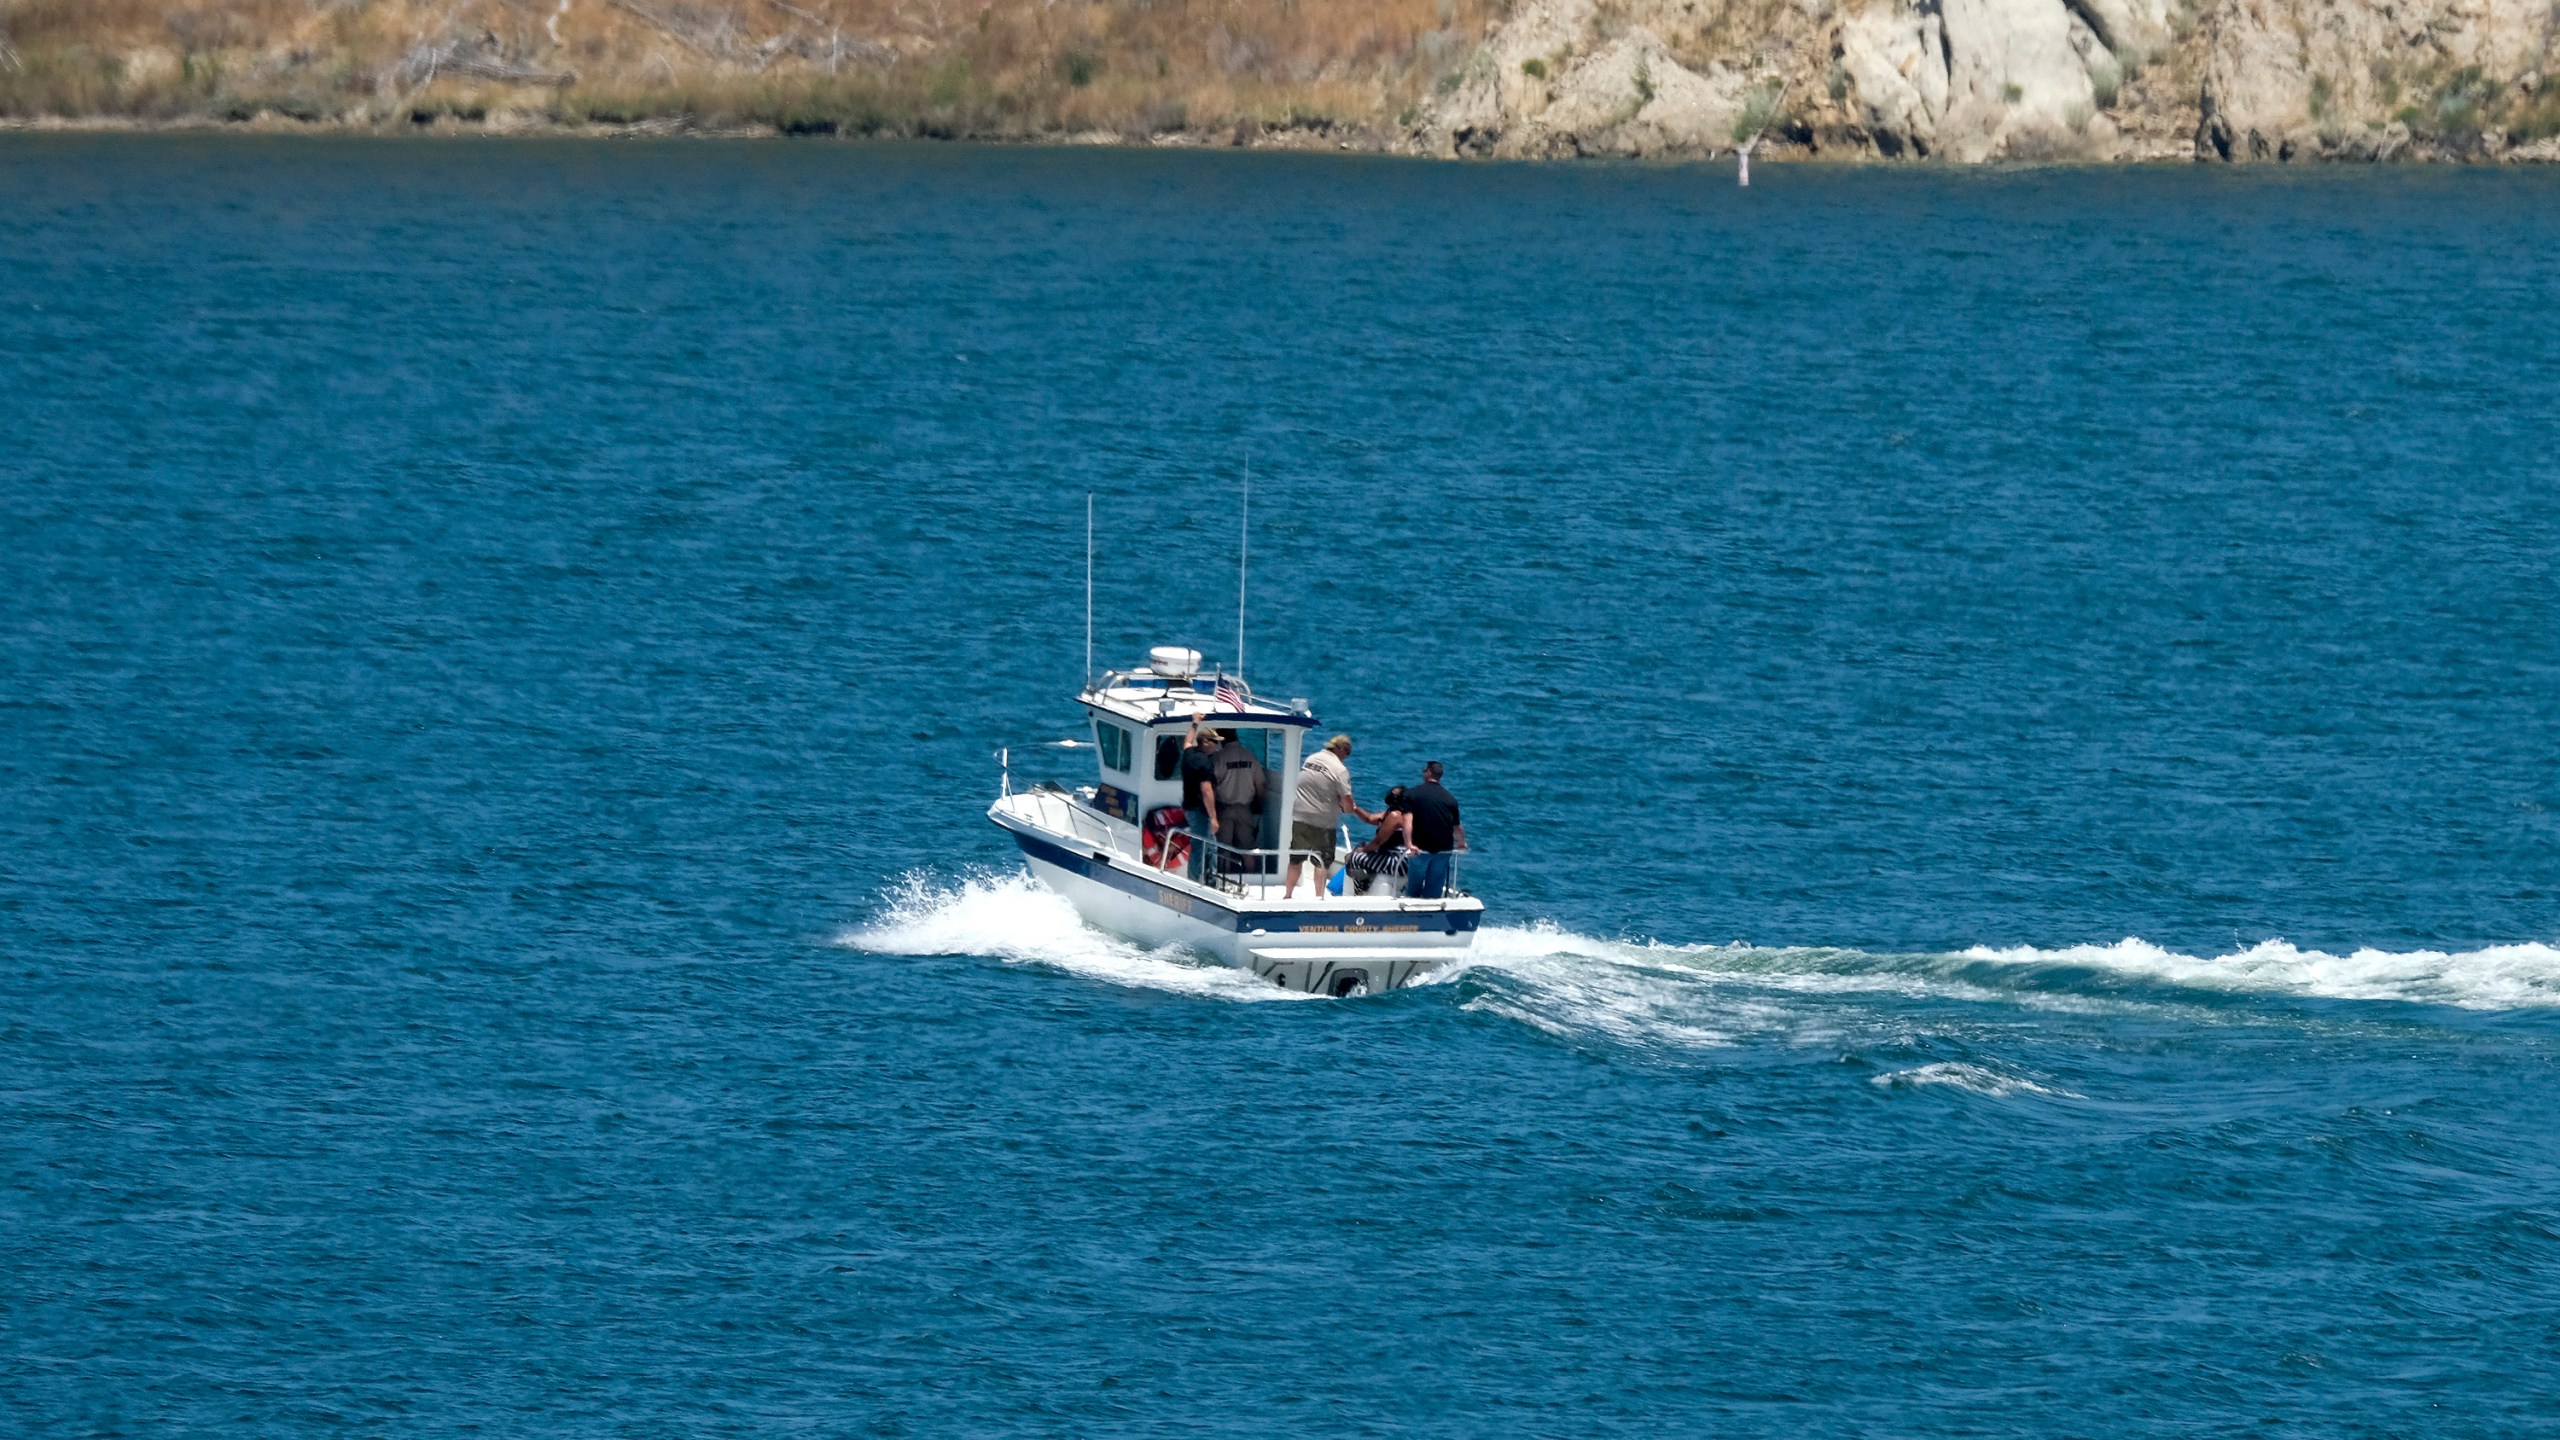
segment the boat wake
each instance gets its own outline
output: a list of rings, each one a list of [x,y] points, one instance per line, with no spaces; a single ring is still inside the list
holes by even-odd
[[[2505,945],[2464,952],[2357,950],[2345,955],[2302,949],[2282,940],[2269,940],[2210,959],[2180,954],[2131,937],[2111,945],[2054,949],[1973,947],[1959,954],[1964,962],[2052,970],[2085,969],[2196,989],[2348,1000],[2397,1001],[2490,1010],[2560,1007],[2560,948],[2540,943]]]
[[[1523,929],[1487,928],[1480,936],[1473,963],[1533,971],[1553,961],[1598,960],[1803,993],[1903,992],[1957,998],[2119,999],[2137,991],[2182,990],[2218,995],[2405,1002],[2484,1010],[2560,1008],[2560,946],[2531,942],[2462,952],[2356,950],[2341,956],[2272,939],[2211,958],[2184,954],[2129,937],[2111,944],[2055,948],[1978,946],[1956,951],[1881,953],[1842,948],[1677,945],[1646,941],[1597,941],[1542,923]]]
[[[900,878],[885,897],[882,912],[868,925],[840,936],[838,943],[873,954],[915,956],[990,956],[1009,963],[1043,965],[1111,983],[1205,997],[1250,1002],[1322,999],[1272,986],[1247,971],[1173,949],[1156,952],[1089,928],[1068,902],[1024,873],[987,873],[947,882],[919,873]]]
[[[1940,1086],[1997,1098],[2031,1095],[2073,1099],[2086,1098],[2075,1092],[2044,1084],[1977,1064],[1965,1062],[1938,1062],[1872,1077],[1871,1084],[1885,1089],[1911,1089]]]
[[[2108,945],[1887,953],[1842,948],[1670,944],[1641,940],[1603,940],[1544,924],[1485,927],[1465,959],[1415,989],[1454,995],[1469,1010],[1499,1014],[1547,1032],[1680,1048],[1713,1047],[1782,1035],[1805,1041],[1871,1038],[1875,1007],[1858,997],[1898,997],[2059,1011],[2221,1004],[2254,997],[2414,1003],[2492,1012],[2560,1008],[2560,947],[2532,942],[2463,952],[2358,950],[2338,955],[2271,940],[2215,957],[2188,955],[2130,938]],[[847,946],[882,955],[974,955],[1052,967],[1106,982],[1239,1002],[1306,999],[1260,982],[1247,972],[1173,950],[1150,951],[1089,929],[1068,903],[1023,874],[988,873],[952,881],[916,873],[896,883],[873,922],[840,938]],[[1968,1074],[1969,1067],[1926,1066],[1878,1078],[1881,1084],[2044,1094],[2032,1081]]]

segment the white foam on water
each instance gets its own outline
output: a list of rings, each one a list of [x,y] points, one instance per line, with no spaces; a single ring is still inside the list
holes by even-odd
[[[1484,927],[1463,961],[1435,975],[1430,983],[1451,983],[1476,970],[1500,973],[1512,982],[1470,998],[1466,1009],[1503,1016],[1561,1037],[1594,1035],[1630,1045],[1711,1048],[1732,1044],[1744,1036],[1789,1026],[1793,1018],[1784,1007],[1700,983],[1702,965],[1732,947],[1677,947],[1594,940],[1543,921],[1528,927]]]
[[[2076,966],[2203,989],[2334,999],[2428,1003],[2483,1011],[2560,1007],[2560,948],[2540,943],[2505,945],[2464,952],[2357,950],[2345,955],[2298,948],[2283,940],[2269,940],[2212,959],[2180,954],[2132,937],[2110,944],[2051,949],[1974,947],[1959,953],[1961,960],[2028,966]]]
[[[1831,947],[1768,948],[1744,944],[1678,945],[1649,941],[1601,941],[1542,923],[1523,928],[1486,927],[1476,945],[1474,961],[1525,974],[1555,961],[1597,961],[1802,994],[1897,993],[1953,999],[2072,1002],[2069,995],[2027,994],[1985,980],[1981,964],[2032,969],[2078,966],[2115,975],[2207,990],[2335,999],[2412,1002],[2492,1010],[2560,1007],[2560,947],[2532,941],[2460,952],[2359,949],[2342,955],[2300,948],[2278,938],[2210,958],[2183,954],[2131,937],[2112,944],[2050,948],[1977,946],[1954,952],[1881,954]]]
[[[1542,962],[1601,962],[1651,971],[1667,976],[1742,982],[1770,990],[1810,994],[1892,993],[1994,999],[2003,993],[1966,982],[1884,965],[1888,958],[1834,947],[1765,948],[1738,942],[1723,944],[1674,944],[1648,940],[1597,941],[1541,920],[1526,927],[1486,927],[1480,933],[1468,962],[1520,973],[1535,971]]]
[[[1471,974],[1503,977],[1466,1002],[1468,1009],[1505,1016],[1558,1036],[1596,1036],[1627,1044],[1689,1049],[1771,1040],[1800,1045],[1895,1043],[1875,1027],[1892,1016],[1856,1001],[1872,997],[1942,1000],[2065,1013],[2190,1010],[2191,1002],[2063,983],[2003,983],[2001,967],[2030,971],[2075,967],[2197,990],[2508,1009],[2560,1006],[2560,950],[2537,943],[2459,953],[2359,951],[2339,957],[2273,940],[2213,959],[2182,955],[2133,939],[2106,946],[1884,954],[1832,947],[1766,948],[1745,944],[1677,945],[1645,940],[1600,940],[1543,922],[1524,927],[1487,926],[1466,961],[1434,978],[1444,984]],[[1988,1094],[2070,1094],[2030,1080],[1951,1062],[1885,1076],[1879,1084],[1956,1087]]]
[[[1464,1009],[1503,1016],[1560,1037],[1594,1034],[1627,1044],[1707,1048],[1733,1043],[1756,1017],[1736,1007],[1718,1011],[1681,986],[1605,963],[1578,967],[1558,966],[1531,973],[1512,966],[1502,967],[1525,982],[1517,987],[1487,991],[1466,1001]]]
[[[1838,1004],[1863,996],[1898,996],[2061,1010],[2148,1008],[2160,1002],[2053,985],[2013,986],[2000,983],[1999,967],[2035,970],[2075,967],[2199,990],[2333,999],[2412,1002],[2494,1010],[2560,1007],[2560,947],[2533,942],[2462,952],[2359,950],[2340,956],[2272,940],[2212,958],[2180,954],[2132,937],[2106,946],[1971,948],[1954,952],[1877,954],[1833,947],[1773,947],[1596,939],[1544,921],[1524,926],[1487,926],[1463,958],[1424,983],[1448,986],[1470,975],[1499,976],[1467,998],[1466,1009],[1501,1015],[1550,1033],[1681,1048],[1713,1048],[1756,1037],[1828,1044],[1854,1012]],[[1269,986],[1246,972],[1179,949],[1149,950],[1089,928],[1065,900],[1018,871],[945,880],[919,873],[902,878],[885,898],[880,916],[841,942],[868,952],[899,955],[978,955],[1050,967],[1117,984],[1237,1001],[1314,999]]]
[[[1887,1089],[1945,1087],[1997,1098],[2030,1095],[2072,1099],[2085,1098],[2071,1091],[1966,1062],[1939,1062],[1873,1077],[1870,1083]]]
[[[1247,971],[1176,950],[1152,951],[1087,927],[1070,903],[1024,873],[972,875],[950,883],[922,873],[903,876],[885,897],[882,913],[866,926],[838,937],[839,944],[874,954],[904,956],[990,956],[1009,963],[1043,965],[1115,984],[1225,1000],[1255,1002],[1318,999],[1270,985]]]
[[[2127,1008],[2123,1001],[2019,994],[1953,975],[1950,958],[1880,956],[1838,947],[1767,948],[1743,943],[1678,945],[1649,940],[1598,940],[1543,921],[1524,927],[1483,928],[1467,960],[1434,978],[1443,983],[1477,973],[1503,976],[1504,982],[1468,1002],[1467,1008],[1506,1016],[1559,1036],[1595,1035],[1636,1046],[1694,1050],[1768,1041],[1808,1047],[1905,1043],[1912,1038],[1897,1011],[1857,1002],[1875,997],[2002,1003],[2044,1009]]]

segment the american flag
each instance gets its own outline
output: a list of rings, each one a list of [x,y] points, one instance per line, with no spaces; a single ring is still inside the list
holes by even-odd
[[[1217,703],[1239,712],[1245,711],[1248,705],[1245,693],[1237,681],[1222,675],[1217,681],[1214,698]]]

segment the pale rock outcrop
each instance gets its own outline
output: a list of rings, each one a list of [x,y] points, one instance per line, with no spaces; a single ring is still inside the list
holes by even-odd
[[[1727,0],[1526,0],[1480,46],[1453,90],[1425,108],[1411,142],[1444,153],[1514,156],[1714,153],[1734,145],[1733,124],[1755,90],[1786,82],[1788,101],[1769,132],[1775,147],[1963,161],[2106,157],[2267,159],[2538,158],[2560,154],[2560,33],[2560,0],[1795,0],[1744,14]]]
[[[1531,158],[1581,154],[1703,154],[1731,144],[1732,127],[1747,103],[1750,84],[1727,70],[1703,76],[1682,65],[1655,32],[1639,24],[1604,38],[1594,0],[1534,0],[1476,54],[1453,94],[1428,117],[1423,128],[1442,152]]]
[[[1614,40],[1567,72],[1550,109],[1538,119],[1542,130],[1579,149],[1592,136],[1600,147],[1623,154],[1709,153],[1733,143],[1733,129],[1748,101],[1748,87],[1742,77],[1726,71],[1703,77],[1681,66],[1652,31],[1638,27]]]
[[[1839,64],[1863,111],[1864,122],[1882,154],[1929,154],[1935,149],[1938,119],[1947,111],[1948,77],[1940,15],[1897,6],[1877,6],[1848,17],[1841,28]]]
[[[1435,108],[1428,127],[1438,130],[1448,149],[1462,153],[1493,153],[1504,138],[1547,107],[1552,98],[1551,79],[1565,65],[1575,46],[1586,41],[1598,8],[1592,0],[1535,0],[1515,13],[1469,60],[1456,91]]]
[[[2552,117],[2534,104],[2540,72],[2552,63],[2556,16],[2550,0],[2218,0],[2201,17],[2203,57],[2196,145],[2198,155],[2235,160],[2318,158],[2388,159],[2412,152],[2462,156],[2497,153],[2507,145],[2501,118],[2548,125]]]
[[[2092,71],[2116,63],[2097,31],[2057,0],[1935,0],[1931,10],[1895,0],[1851,15],[1839,29],[1839,66],[1862,106],[1864,124],[1880,152],[1942,155],[1961,161],[1977,161],[2008,153],[2047,155],[2086,152],[2093,144],[2087,128],[2097,109]]]
[[[2098,75],[2119,71],[2101,25],[2140,45],[2167,34],[2165,0],[2084,0],[2086,15],[2057,0],[1869,0],[1835,17],[1828,0],[1809,0],[1781,17],[1802,27],[1726,57],[1681,58],[1661,36],[1701,34],[1688,0],[1530,0],[1479,49],[1457,88],[1421,122],[1426,145],[1443,153],[1530,157],[1581,154],[1710,154],[1735,144],[1734,127],[1756,88],[1792,81],[1791,94],[1835,97],[1821,113],[1841,119],[1838,133],[1880,153],[1976,161],[2004,156],[2047,157],[2111,154],[2116,127],[2098,123]],[[1777,126],[1778,138],[1820,143],[1811,121]]]
[[[2095,110],[2087,64],[2073,42],[2071,17],[2059,0],[1941,0],[1949,68],[1950,103],[1940,128],[1943,148],[1956,160],[1979,161],[2002,151],[2014,138],[2031,137],[2050,146],[2078,133]]]
[[[2291,0],[2224,0],[2206,20],[2208,45],[2197,146],[2229,159],[2271,159],[2289,155],[2314,133],[2310,107],[2310,75],[2302,62],[2301,36],[2288,24]]]
[[[2071,0],[2071,8],[2092,30],[2116,62],[2136,66],[2147,63],[2169,50],[2174,37],[2168,0]]]

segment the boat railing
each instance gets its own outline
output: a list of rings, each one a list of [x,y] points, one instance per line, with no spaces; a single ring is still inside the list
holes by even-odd
[[[1301,874],[1301,883],[1309,885],[1308,899],[1319,902],[1327,898],[1333,867],[1317,852],[1287,848],[1241,848],[1193,835],[1187,831],[1174,831],[1166,839],[1182,837],[1201,848],[1202,860],[1195,876],[1186,850],[1167,844],[1151,867],[1221,892],[1241,896],[1248,894],[1253,877],[1263,877],[1265,885],[1283,880],[1294,862],[1305,861],[1311,874]],[[1458,882],[1464,851],[1450,851],[1451,873],[1444,895],[1454,897],[1468,894]],[[1394,887],[1378,894],[1382,898],[1403,894],[1402,866],[1416,853],[1398,850]],[[1350,849],[1339,852],[1336,863],[1346,862]]]
[[[1403,895],[1409,880],[1411,863],[1423,853],[1397,845],[1382,853],[1347,844],[1340,855],[1345,871],[1345,895],[1361,894],[1349,872],[1354,869],[1360,856],[1379,856],[1383,862],[1375,867],[1367,895]],[[1445,896],[1454,897],[1470,894],[1461,884],[1469,853],[1463,850],[1445,852],[1450,864],[1449,874],[1444,890]]]
[[[1240,896],[1247,892],[1249,877],[1269,874],[1286,867],[1287,850],[1234,848],[1214,839],[1205,839],[1188,831],[1171,832],[1167,838],[1183,837],[1191,847],[1198,847],[1200,858],[1195,866],[1188,851],[1170,844],[1163,847],[1168,863],[1161,866],[1207,887]]]
[[[1041,782],[1024,793],[1034,799],[1040,809],[1042,822],[1052,828],[1065,831],[1079,841],[1111,850],[1117,850],[1121,844],[1109,824],[1082,804],[1076,795],[1053,782]]]
[[[1233,847],[1177,829],[1165,834],[1161,847],[1150,841],[1142,865],[1229,895],[1246,896],[1258,884],[1266,887],[1283,883],[1293,863],[1305,862],[1309,873],[1300,874],[1309,901],[1319,903],[1328,898],[1333,867],[1316,852],[1286,847],[1258,848]],[[1054,782],[1042,781],[1017,794],[1037,807],[1039,825],[1089,846],[1130,858],[1123,833],[1084,803],[1077,794]],[[1406,867],[1414,853],[1397,848],[1379,877],[1389,888],[1370,890],[1369,898],[1386,898],[1403,894]],[[1451,876],[1445,893],[1452,897],[1469,894],[1461,882],[1467,851],[1450,852]],[[1338,832],[1337,863],[1347,863],[1361,848],[1350,843],[1347,825]],[[1200,846],[1202,861],[1195,876],[1191,869],[1188,846]],[[1346,876],[1344,899],[1358,893]]]

